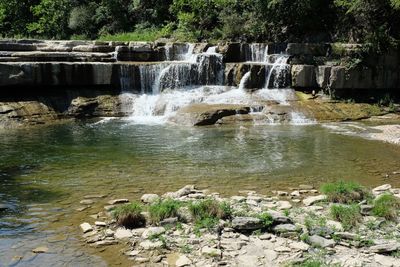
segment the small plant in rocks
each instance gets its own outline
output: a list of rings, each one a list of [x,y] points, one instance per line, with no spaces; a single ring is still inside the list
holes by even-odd
[[[327,195],[328,201],[336,203],[340,203],[349,204],[357,201],[361,201],[369,197],[369,193],[364,187],[357,183],[352,181],[339,181],[332,183],[327,183],[321,186],[320,191]]]
[[[112,211],[112,215],[113,217],[116,221],[117,225],[130,229],[136,228],[144,226],[146,222],[145,218],[141,213],[143,210],[142,204],[135,202],[132,203],[123,205],[116,208]]]
[[[398,215],[398,211],[400,207],[400,199],[390,194],[384,194],[380,196],[374,201],[373,214],[376,216],[380,217],[384,217],[385,219],[394,221],[397,219]]]
[[[336,220],[342,223],[344,230],[348,230],[354,227],[361,221],[362,217],[360,212],[360,208],[359,206],[355,204],[349,205],[340,205],[334,204],[336,205],[332,205],[330,209],[330,213],[334,220]]]
[[[223,202],[221,203],[213,199],[208,199],[200,201],[189,203],[189,209],[193,217],[197,220],[199,220],[207,218],[212,218],[225,219],[230,217],[232,213],[231,207],[230,206],[227,202]]]
[[[161,200],[151,205],[150,205],[148,210],[150,215],[150,219],[151,223],[156,224],[157,224],[161,221],[167,218],[176,217],[178,209],[183,205],[183,203],[179,201],[171,199],[167,199],[162,201]]]
[[[258,215],[258,217],[262,222],[264,231],[265,230],[270,230],[273,224],[273,218],[269,213],[265,212]]]

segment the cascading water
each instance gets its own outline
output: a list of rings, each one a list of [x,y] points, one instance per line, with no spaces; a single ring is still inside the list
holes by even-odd
[[[223,56],[219,54],[217,47],[209,47],[206,52],[198,53],[194,52],[196,48],[194,44],[172,44],[165,47],[166,62],[154,64],[139,65],[140,89],[134,88],[141,94],[128,94],[131,103],[126,105],[125,110],[129,110],[129,119],[139,123],[162,123],[172,116],[181,108],[195,103],[214,104],[234,104],[254,106],[261,105],[268,100],[273,100],[282,105],[288,105],[288,101],[297,99],[293,89],[285,89],[285,81],[291,67],[287,63],[289,57],[285,55],[268,55],[268,44],[253,44],[248,46],[245,54],[248,64],[265,64],[266,74],[265,88],[252,92],[246,91],[246,86],[252,75],[250,70],[244,75],[238,88],[224,87],[224,71]],[[304,115],[291,112],[291,120],[304,120]],[[121,87],[124,91],[131,90],[131,85],[122,85],[121,81]],[[124,74],[128,75],[132,71],[120,72]],[[260,112],[260,108],[253,111]]]

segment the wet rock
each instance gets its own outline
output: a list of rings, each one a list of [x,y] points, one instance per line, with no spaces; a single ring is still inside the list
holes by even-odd
[[[38,254],[43,253],[47,253],[49,250],[49,248],[42,246],[44,247],[38,247],[32,250],[32,252]]]
[[[142,235],[142,238],[146,239],[152,236],[157,236],[162,234],[166,231],[164,227],[150,227],[145,230]]]
[[[124,239],[132,237],[133,235],[131,231],[127,229],[123,228],[118,228],[115,232],[114,237],[117,239]]]
[[[177,267],[181,267],[191,265],[192,263],[192,262],[187,256],[183,255],[181,255],[178,259],[175,264]]]
[[[334,247],[335,245],[335,241],[328,239],[322,237],[317,235],[313,235],[309,237],[309,243],[315,247],[325,248],[330,247]]]
[[[114,205],[119,204],[127,203],[130,201],[127,199],[113,199],[115,200],[111,200],[107,203],[110,205]]]
[[[155,242],[148,240],[142,242],[138,245],[143,249],[146,250],[150,250],[162,248],[163,247],[163,243],[160,241],[153,241]]]
[[[93,195],[88,195],[84,196],[84,199],[95,199],[102,198],[106,197],[106,195],[100,194],[95,194]]]
[[[85,199],[85,200],[80,201],[80,204],[85,205],[90,205],[94,204],[94,201],[93,201],[89,199]]]
[[[316,203],[324,201],[328,198],[327,197],[326,195],[317,195],[319,196],[315,196],[309,197],[303,200],[303,204],[306,206],[310,206]]]
[[[222,251],[220,249],[212,248],[208,246],[206,246],[201,249],[202,256],[203,255],[211,257],[221,257],[222,255]]]
[[[90,207],[88,206],[81,206],[83,207],[76,208],[76,211],[80,212],[84,211]]]
[[[96,226],[101,227],[105,227],[108,225],[104,222],[96,221],[95,224]]]
[[[370,247],[369,250],[372,253],[388,253],[396,251],[400,249],[400,243],[398,242],[393,241],[383,244],[375,245]]]
[[[82,223],[80,226],[80,227],[83,232],[83,233],[87,233],[88,232],[93,231],[93,229],[91,225],[90,224],[85,222],[86,223]]]
[[[263,225],[260,219],[252,217],[237,217],[232,220],[232,228],[233,228],[240,231],[243,230],[254,230],[261,229]]]
[[[141,200],[142,202],[147,204],[156,202],[160,200],[160,197],[156,194],[144,194],[141,198]]]
[[[9,209],[9,206],[5,204],[1,204],[0,202],[0,212],[3,211],[5,211]]]

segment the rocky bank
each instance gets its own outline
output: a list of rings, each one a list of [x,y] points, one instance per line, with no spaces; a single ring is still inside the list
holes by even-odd
[[[142,214],[146,220],[146,225],[132,229],[121,228],[112,217],[112,210],[128,203],[128,199],[109,200],[105,205],[105,210],[93,215],[80,225],[83,235],[82,239],[85,244],[99,249],[117,244],[124,244],[125,250],[114,252],[132,260],[132,266],[301,266],[400,266],[400,227],[397,209],[394,219],[390,220],[374,215],[373,210],[376,199],[387,194],[400,198],[400,189],[393,188],[388,183],[373,189],[368,193],[370,200],[359,200],[355,205],[359,208],[360,217],[356,225],[350,227],[346,221],[340,222],[334,219],[330,211],[334,205],[326,195],[321,195],[319,191],[308,185],[295,186],[291,191],[272,191],[269,196],[261,195],[254,191],[240,191],[239,195],[226,198],[207,190],[199,190],[190,184],[175,192],[166,193],[162,197],[155,194],[146,194],[140,199],[145,208]],[[210,225],[199,225],[188,205],[205,202],[220,203],[229,208],[229,215]],[[175,216],[163,218],[155,223],[147,209],[153,205],[159,205],[165,201],[174,201],[181,204]],[[90,196],[81,203],[84,205],[103,200]]]

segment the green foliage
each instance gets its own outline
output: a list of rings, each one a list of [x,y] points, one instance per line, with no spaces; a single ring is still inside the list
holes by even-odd
[[[319,267],[328,266],[321,261],[322,260],[312,259],[308,259],[301,263],[292,264],[291,266],[296,267]]]
[[[323,193],[327,195],[329,201],[337,203],[350,203],[362,200],[369,196],[368,195],[367,191],[359,184],[355,182],[349,181],[337,181],[339,182],[329,183],[322,185],[320,189]]]
[[[273,218],[269,213],[265,212],[260,214],[259,213],[258,217],[262,222],[264,230],[269,230],[272,226],[273,222]]]
[[[134,41],[154,41],[162,37],[168,37],[170,34],[166,28],[162,28],[164,29],[153,29],[137,30],[133,32],[126,33],[110,34],[106,34],[99,37],[99,40],[104,41],[121,41],[125,42]]]
[[[199,220],[207,218],[212,218],[225,219],[230,217],[231,215],[231,209],[229,204],[225,202],[221,203],[213,199],[207,199],[200,201],[194,202],[189,205],[189,209],[193,217],[197,220]]]
[[[336,205],[332,205],[330,209],[330,213],[333,219],[338,221],[342,223],[344,230],[348,230],[352,228],[358,224],[361,221],[362,217],[360,212],[360,208],[359,206],[354,204],[352,205],[338,205],[334,204]]]
[[[145,224],[145,219],[143,215],[141,213],[143,210],[142,204],[135,202],[132,203],[119,206],[112,211],[112,215],[114,219],[116,219],[118,225],[121,226],[125,227],[130,229],[144,226]]]
[[[400,200],[396,197],[390,194],[385,194],[380,196],[374,201],[373,214],[376,216],[383,217],[389,220],[396,220],[398,216],[398,210],[400,207]]]
[[[177,216],[177,211],[182,205],[182,203],[176,200],[170,199],[165,199],[167,200],[160,201],[151,205],[150,205],[149,209],[150,219],[151,223],[158,223],[166,218],[175,217]]]
[[[317,216],[317,215],[313,213],[309,213],[307,217],[306,216],[305,221],[304,223],[308,230],[311,230],[317,227],[325,227],[326,225],[326,218],[322,216]]]

